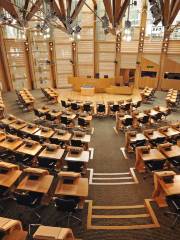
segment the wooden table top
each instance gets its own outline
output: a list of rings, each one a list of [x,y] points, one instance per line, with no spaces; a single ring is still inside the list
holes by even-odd
[[[10,219],[8,218],[0,217],[0,230],[2,231],[6,231],[12,227],[16,225],[19,225],[21,228],[21,223],[17,220]]]
[[[79,154],[70,154],[72,153],[68,152],[65,158],[65,161],[73,161],[77,162],[75,161],[80,162],[88,162],[89,160],[89,151],[83,151]]]
[[[60,117],[62,113],[63,112],[59,111],[56,112],[52,110],[52,111],[47,112],[53,117]]]
[[[16,121],[8,125],[11,126],[9,127],[16,129],[17,130],[21,129],[27,125],[28,124],[24,121],[23,121],[19,123],[17,122],[20,120],[16,120]]]
[[[13,169],[11,170],[10,170],[6,173],[4,174],[0,173],[0,185],[5,187],[10,188],[16,181],[20,176],[22,172],[23,171]]]
[[[32,125],[33,127],[32,128],[27,125],[20,130],[23,131],[25,133],[32,134],[36,133],[39,129],[40,128],[36,125]]]
[[[74,120],[76,118],[76,114],[64,114],[60,115],[63,117],[67,117],[67,119],[72,120]]]
[[[165,157],[159,150],[155,149],[150,149],[149,153],[143,154],[142,154],[141,158],[142,156],[143,161],[158,160],[163,160],[167,159]]]
[[[92,115],[88,115],[86,116],[82,117],[84,116],[79,116],[79,118],[83,118],[84,120],[88,122],[92,120]]]
[[[29,155],[34,156],[38,154],[43,147],[42,146],[40,143],[33,141],[34,142],[32,146],[27,146],[26,143],[25,143],[17,149],[16,148],[16,152]]]
[[[35,233],[34,232],[33,238],[37,240],[43,240],[47,239],[58,240],[67,239],[72,240],[74,239],[73,234],[71,229],[67,228],[56,227],[46,226],[41,226],[43,225],[39,226]]]
[[[6,134],[5,133],[0,131],[0,141],[2,141],[6,138]]]
[[[4,140],[0,142],[0,147],[7,149],[12,150],[12,151],[16,149],[21,145],[23,144],[23,140],[17,137],[15,140],[16,141],[10,142],[9,142],[7,138]]]
[[[154,116],[158,114],[159,112],[153,109],[151,109],[149,114],[150,116]]]
[[[54,132],[50,127],[47,132],[45,132],[41,129],[38,130],[34,135],[41,137],[48,138],[50,138],[54,133]]]
[[[74,135],[72,138],[74,140],[81,140],[82,143],[89,143],[91,139],[91,135],[88,135],[86,134],[82,137],[78,137]]]
[[[180,156],[180,147],[177,145],[172,145],[170,150],[168,150],[168,151],[163,148],[160,148],[160,151],[168,158],[170,158]]]
[[[146,135],[145,137],[143,133],[137,133],[136,136],[131,137],[133,136],[130,137],[130,142],[134,142],[148,139],[146,137]]]
[[[38,108],[38,110],[37,108],[38,112],[45,114],[49,112],[51,110],[49,108],[43,109],[45,108]]]
[[[138,113],[136,116],[136,113],[133,117],[137,119],[143,118],[144,117],[148,115],[142,112]]]
[[[124,120],[128,118],[132,118],[132,116],[127,114],[122,117],[119,117],[120,120]]]
[[[71,138],[72,134],[68,132],[67,132],[63,135],[61,135],[56,132],[51,138],[53,139],[57,139],[61,141],[69,141]]]
[[[6,125],[8,125],[15,122],[16,120],[16,118],[12,119],[6,118],[2,119],[1,118],[1,122]]]
[[[148,139],[153,140],[159,138],[163,138],[166,136],[164,134],[160,132],[155,130],[155,132],[154,130],[152,134],[150,134],[144,133]]]
[[[5,237],[6,238],[2,240],[26,240],[27,238],[28,232],[26,231],[20,230],[22,231],[18,230],[12,230],[14,231],[10,232],[10,234],[9,234]]]
[[[65,150],[60,148],[59,146],[58,148],[53,151],[48,151],[48,150],[46,147],[38,156],[38,158],[45,158],[59,160],[61,159],[65,151]]]
[[[55,195],[67,195],[83,197],[87,197],[88,195],[88,178],[77,177],[74,181],[73,184],[64,184],[63,182],[63,178],[60,178],[59,180],[55,191]]]
[[[169,126],[168,131],[163,132],[165,136],[166,135],[168,137],[174,136],[180,134],[180,132],[178,130],[174,129],[171,127],[170,128]]]
[[[180,175],[175,175],[173,180],[175,181],[172,183],[165,183],[165,180],[164,182],[163,178],[158,177],[157,179],[159,183],[163,189],[163,190],[166,194],[167,195],[180,194]]]
[[[48,192],[51,185],[54,177],[51,175],[44,175],[40,176],[37,180],[33,180],[29,179],[29,175],[28,175],[23,178],[23,179],[19,184],[17,187],[17,190],[21,190],[37,192],[46,194]]]

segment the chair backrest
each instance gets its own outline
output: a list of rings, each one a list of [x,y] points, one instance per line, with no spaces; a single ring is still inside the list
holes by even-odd
[[[76,110],[78,109],[78,107],[77,103],[71,103],[71,109]]]
[[[61,100],[61,103],[62,107],[66,108],[66,102],[63,100]]]
[[[68,171],[76,172],[81,173],[82,171],[83,162],[77,162],[67,161]]]
[[[146,123],[148,123],[150,116],[149,115],[145,115],[142,119],[142,121],[141,122],[145,124]]]
[[[120,108],[118,104],[114,104],[112,107],[112,109],[115,113],[115,111],[119,111]]]
[[[75,199],[67,198],[68,199],[64,198],[56,198],[54,199],[56,207],[60,210],[64,212],[71,212],[76,208],[77,204],[74,200]]]
[[[42,115],[37,109],[33,109],[34,113],[37,117],[41,117]]]
[[[90,112],[91,111],[91,107],[90,104],[84,104],[83,107],[83,111]]]
[[[83,126],[87,125],[86,124],[86,122],[84,118],[80,118],[79,116],[78,121],[78,125]]]
[[[97,109],[98,112],[105,112],[105,105],[103,104],[98,104]]]
[[[67,117],[65,116],[61,116],[60,119],[61,119],[61,123],[66,124],[68,123]]]
[[[124,125],[127,126],[131,126],[133,122],[133,118],[126,118],[124,122]]]

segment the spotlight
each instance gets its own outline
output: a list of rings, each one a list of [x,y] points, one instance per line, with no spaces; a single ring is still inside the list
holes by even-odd
[[[158,24],[162,19],[162,14],[160,4],[158,0],[149,0],[150,5],[152,5],[150,8],[151,13],[153,18],[153,23],[154,25],[158,25]]]
[[[79,33],[81,30],[81,28],[78,24],[75,28],[74,32],[77,33]]]

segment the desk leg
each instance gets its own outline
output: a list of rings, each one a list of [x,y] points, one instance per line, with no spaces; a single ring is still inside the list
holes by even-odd
[[[154,189],[155,187],[153,194],[152,193],[152,198],[155,200],[159,207],[166,207],[167,205],[165,200],[165,196],[163,191],[159,183],[156,175],[154,173]]]
[[[81,209],[83,209],[84,205],[85,199],[86,198],[82,197],[81,196],[80,201],[78,205],[78,208]]]

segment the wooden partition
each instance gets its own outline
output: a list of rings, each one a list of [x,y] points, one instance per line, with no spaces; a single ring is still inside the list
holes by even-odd
[[[180,54],[179,57],[179,63],[178,61],[177,63],[178,59],[174,60],[171,59],[174,57],[169,55],[165,60],[164,67],[164,73],[168,72],[173,73],[180,73]],[[180,90],[180,80],[170,79],[163,78],[162,80],[161,89],[163,90],[167,90],[171,88],[175,89]]]
[[[159,64],[156,63],[152,61],[145,58],[142,58],[142,62],[140,64],[141,74],[140,72],[139,86],[140,88],[144,88],[146,86],[154,88],[156,88],[158,83],[158,76],[159,68]],[[143,71],[152,72],[156,72],[156,77],[141,77],[142,70]]]

